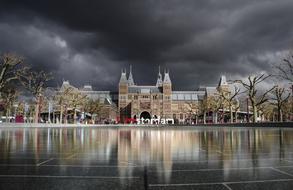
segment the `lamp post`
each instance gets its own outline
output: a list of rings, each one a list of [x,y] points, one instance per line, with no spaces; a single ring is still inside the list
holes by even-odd
[[[291,117],[290,119],[292,122],[293,118],[293,82],[292,82],[288,84],[291,84],[291,88],[290,86],[291,90],[291,114],[290,118]]]

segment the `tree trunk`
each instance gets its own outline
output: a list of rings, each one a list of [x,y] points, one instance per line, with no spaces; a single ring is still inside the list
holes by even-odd
[[[74,109],[74,124],[78,123],[77,122],[76,119],[77,121],[77,116],[76,109]]]
[[[32,110],[29,115],[29,122],[31,123],[34,122],[30,119],[33,117],[34,113]]]
[[[52,116],[52,123],[56,123],[55,120],[55,111],[53,109]]]
[[[278,121],[283,122],[283,114],[281,109],[280,108],[279,115],[280,120]]]
[[[35,106],[34,122],[34,123],[38,123],[38,115],[39,111],[38,110],[39,106],[37,103]]]
[[[277,118],[278,122],[282,122],[282,115],[281,106],[278,105],[277,108],[277,115],[278,113]]]
[[[63,121],[62,117],[63,119],[63,107],[64,106],[60,105],[60,117],[59,122],[61,125]]]
[[[253,122],[254,124],[257,120],[257,107],[255,105],[251,105],[253,106]]]
[[[10,116],[10,111],[11,113],[10,108],[8,108],[6,112],[6,121],[7,123],[11,121],[10,120],[9,118]]]
[[[34,123],[38,123],[39,121],[39,108],[40,104],[39,103],[39,99],[37,99],[37,102],[35,106],[35,112],[34,119]]]
[[[206,124],[206,112],[204,110],[203,117],[203,123]]]
[[[67,124],[68,123],[67,116],[68,118],[67,113],[67,105],[65,108],[65,112],[64,123]]]
[[[231,105],[229,106],[230,112],[230,123],[233,123],[233,110]]]
[[[215,121],[214,121],[216,125],[218,122],[218,112],[216,110],[215,115]],[[214,113],[214,112],[213,111],[213,113]]]

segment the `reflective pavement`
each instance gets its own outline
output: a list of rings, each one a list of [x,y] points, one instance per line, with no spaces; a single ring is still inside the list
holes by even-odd
[[[36,189],[40,190],[55,189],[178,189],[223,189],[227,190],[234,189],[293,189],[293,129],[263,128],[238,128],[202,127],[154,128],[134,127],[86,128],[0,128],[0,189]]]

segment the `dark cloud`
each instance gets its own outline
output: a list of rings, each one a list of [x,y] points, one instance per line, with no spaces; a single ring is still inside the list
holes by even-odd
[[[75,84],[91,83],[98,89],[116,89],[121,68],[132,64],[134,69],[134,76],[138,83],[147,84],[155,83],[158,66],[169,68],[174,85],[176,89],[194,89],[199,85],[205,85],[216,84],[220,75],[225,74],[229,77],[243,77],[252,72],[270,71],[270,64],[275,61],[281,60],[281,55],[292,47],[293,26],[292,22],[293,14],[293,2],[289,0],[249,0],[245,1],[231,0],[202,0],[198,1],[190,0],[128,0],[124,1],[104,0],[74,0],[58,1],[9,0],[1,1],[0,14],[0,51],[12,51],[23,55],[34,67],[54,72],[56,79],[53,83],[57,84],[61,82],[63,78],[71,81]]]

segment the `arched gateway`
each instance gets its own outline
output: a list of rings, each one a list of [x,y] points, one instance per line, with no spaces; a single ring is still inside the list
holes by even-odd
[[[145,111],[143,111],[140,115],[140,120],[141,118],[146,119],[151,119],[151,116],[149,112]]]

